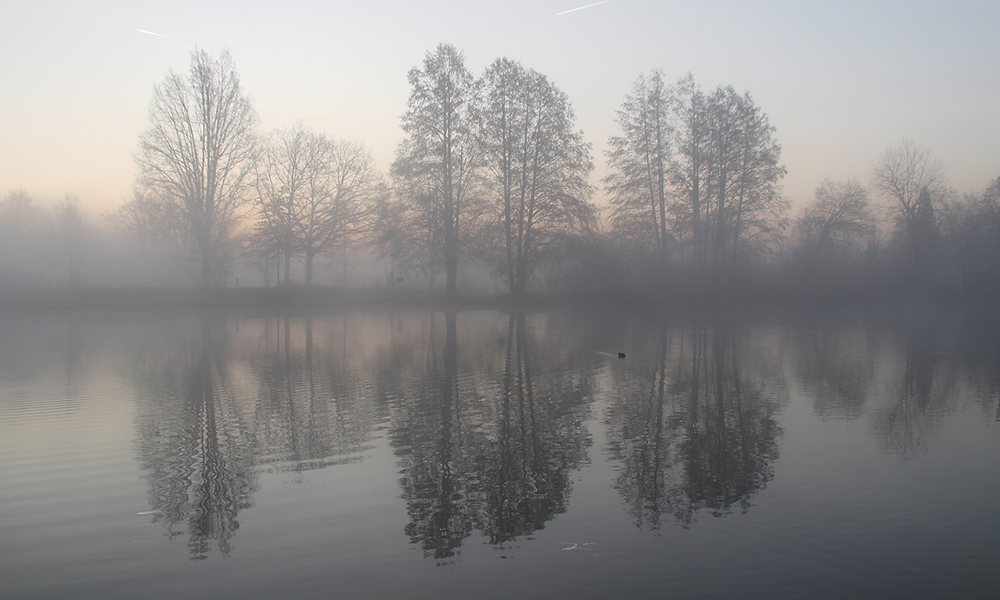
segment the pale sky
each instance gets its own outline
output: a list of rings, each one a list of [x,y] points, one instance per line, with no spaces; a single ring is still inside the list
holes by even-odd
[[[579,127],[594,147],[596,186],[604,172],[606,138],[618,133],[614,115],[640,73],[661,67],[671,83],[690,71],[706,91],[720,84],[749,92],[774,125],[788,174],[784,181],[785,195],[797,205],[807,201],[824,178],[869,180],[872,166],[884,149],[906,137],[924,146],[946,166],[950,185],[961,192],[982,190],[1000,173],[1000,2],[894,2],[724,1],[577,0],[281,2],[49,2],[6,1],[0,26],[0,193],[20,187],[47,204],[74,192],[93,215],[113,209],[128,197],[136,173],[132,156],[140,132],[145,128],[152,89],[171,70],[187,73],[191,51],[198,47],[214,55],[229,47],[245,90],[253,97],[264,131],[301,122],[330,136],[360,140],[370,149],[382,171],[387,171],[402,135],[398,124],[409,94],[406,74],[440,43],[451,43],[464,52],[467,66],[477,77],[492,60],[504,55],[542,73],[570,96]]]

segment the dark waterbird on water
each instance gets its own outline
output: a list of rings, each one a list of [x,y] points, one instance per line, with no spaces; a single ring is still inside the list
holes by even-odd
[[[623,359],[626,358],[626,354],[623,352],[618,352],[618,357],[619,359]]]

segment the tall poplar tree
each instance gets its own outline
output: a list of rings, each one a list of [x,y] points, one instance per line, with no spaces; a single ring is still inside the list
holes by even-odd
[[[511,294],[524,295],[529,280],[539,267],[559,250],[566,236],[588,230],[596,224],[596,211],[589,201],[591,190],[586,178],[593,167],[589,144],[584,141],[582,133],[573,129],[574,115],[566,95],[535,70],[527,70],[516,61],[501,57],[489,67],[483,77],[484,102],[480,124],[480,139],[488,189],[495,216],[486,226],[499,222],[502,241],[497,246],[503,248],[502,273],[506,276]]]
[[[618,113],[616,120],[622,131],[621,135],[609,137],[608,164],[610,172],[603,180],[611,196],[612,216],[616,229],[652,246],[666,258],[668,251],[668,215],[671,205],[669,176],[671,153],[671,139],[674,134],[670,119],[670,99],[668,86],[664,84],[662,71],[655,70],[648,76],[640,75]]]
[[[457,296],[457,277],[463,236],[477,165],[477,150],[474,126],[476,82],[464,64],[463,55],[453,46],[441,43],[433,53],[428,52],[421,68],[413,68],[407,76],[412,88],[407,110],[403,115],[401,125],[408,137],[400,147],[393,171],[401,181],[399,188],[413,191],[414,183],[420,188],[419,197],[433,203],[434,224],[441,227],[441,249],[446,279],[446,294],[451,297]]]

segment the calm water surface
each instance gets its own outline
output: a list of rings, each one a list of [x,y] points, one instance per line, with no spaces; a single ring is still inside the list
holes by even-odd
[[[923,312],[910,309],[867,314],[639,316],[551,311],[512,316],[501,312],[356,311],[335,315],[258,318],[220,314],[0,313],[0,598],[439,598],[715,598],[996,598],[1000,587],[1000,328],[989,312]]]

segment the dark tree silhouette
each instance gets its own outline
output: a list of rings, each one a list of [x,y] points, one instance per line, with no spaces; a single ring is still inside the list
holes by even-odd
[[[658,71],[648,80],[641,78],[618,114],[623,135],[610,138],[608,189],[612,194],[612,223],[619,235],[657,249],[661,264],[668,256],[677,264],[691,265],[699,279],[711,274],[717,284],[733,273],[734,268],[766,252],[778,242],[786,224],[787,201],[782,197],[779,183],[786,171],[780,163],[780,150],[768,118],[747,93],[738,95],[732,87],[720,87],[706,94],[689,74],[672,87],[664,88]],[[678,252],[669,251],[672,242]]]
[[[476,96],[476,84],[472,75],[465,66],[462,54],[454,46],[442,44],[433,53],[427,52],[422,68],[413,68],[407,76],[412,88],[407,110],[400,125],[409,138],[400,146],[392,172],[403,184],[402,189],[413,195],[402,201],[427,203],[434,217],[411,225],[440,227],[440,246],[446,279],[446,295],[457,295],[457,277],[465,230],[471,212],[469,207],[477,168],[477,146],[475,142],[474,115]]]
[[[799,243],[806,254],[806,261],[813,266],[822,259],[831,259],[835,253],[849,253],[861,250],[874,231],[876,224],[868,196],[863,186],[855,178],[840,182],[826,180],[816,189],[812,203],[806,207],[795,223],[795,230]]]
[[[482,80],[483,103],[480,119],[479,139],[494,218],[484,221],[482,240],[503,253],[493,258],[498,272],[506,277],[511,294],[523,295],[534,272],[564,247],[565,238],[574,234],[592,231],[596,223],[596,211],[589,202],[590,190],[586,177],[592,168],[589,146],[584,140],[581,132],[573,131],[573,113],[567,97],[542,75],[506,58],[496,60],[486,71]]]
[[[928,150],[909,140],[904,139],[896,146],[885,150],[874,167],[872,175],[872,186],[887,203],[890,214],[895,216],[898,236],[902,239],[907,270],[912,278],[919,278],[926,267],[928,234],[933,221],[934,203],[939,202],[947,192],[944,166],[933,158]]]
[[[669,257],[669,241],[674,224],[671,215],[673,207],[673,191],[670,186],[671,144],[677,142],[670,111],[671,91],[664,82],[662,70],[653,70],[649,77],[640,75],[618,113],[616,120],[622,131],[621,135],[609,138],[610,149],[607,153],[609,173],[603,180],[610,194],[613,211],[611,217],[616,230],[629,233],[629,237],[644,245],[650,245],[665,258]]]
[[[942,237],[942,243],[954,263],[959,285],[966,294],[994,293],[1000,289],[1000,178],[996,178],[982,193],[966,195],[963,202],[958,203],[944,213]]]

